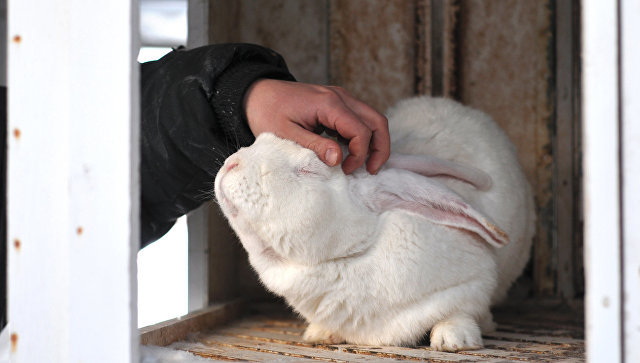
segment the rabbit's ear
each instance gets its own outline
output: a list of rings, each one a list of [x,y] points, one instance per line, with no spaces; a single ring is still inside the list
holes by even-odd
[[[414,155],[392,154],[386,164],[389,168],[395,168],[407,170],[429,177],[436,176],[442,176],[454,178],[469,183],[479,190],[485,191],[490,189],[492,185],[492,179],[488,174],[481,170],[468,166],[426,155]]]
[[[370,209],[380,213],[393,209],[404,209],[418,214],[435,223],[474,232],[494,247],[501,247],[509,242],[509,236],[487,217],[476,210],[460,196],[442,184],[435,180],[406,171],[405,170],[383,170],[378,175],[356,179],[351,190]]]

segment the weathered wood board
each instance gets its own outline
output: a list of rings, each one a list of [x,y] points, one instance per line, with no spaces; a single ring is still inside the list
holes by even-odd
[[[193,335],[188,339],[171,344],[172,348],[183,350],[217,361],[308,361],[317,360],[339,362],[380,361],[415,361],[422,360],[444,362],[560,361],[565,362],[581,362],[585,360],[581,308],[538,302],[531,302],[520,305],[504,308],[497,312],[498,330],[484,336],[484,349],[453,353],[433,351],[426,341],[415,347],[358,346],[349,344],[329,345],[307,343],[302,338],[306,323],[290,313],[278,309],[267,312],[256,312],[232,323]]]
[[[552,134],[554,126],[552,100],[551,69],[549,49],[552,43],[551,18],[548,1],[484,1],[471,0],[463,2],[460,11],[460,32],[458,40],[459,55],[458,64],[459,97],[463,103],[483,110],[492,116],[507,133],[517,146],[519,159],[534,191],[538,210],[537,231],[533,252],[533,278],[537,294],[550,295],[554,293],[555,283],[555,270],[552,240],[552,232],[554,215],[552,186],[553,178]]]
[[[327,39],[328,35],[327,12],[327,0],[263,0],[259,1],[245,0],[210,0],[210,43],[235,42],[247,42],[259,44],[275,50],[284,57],[292,73],[299,81],[311,83],[326,84],[328,79]]]

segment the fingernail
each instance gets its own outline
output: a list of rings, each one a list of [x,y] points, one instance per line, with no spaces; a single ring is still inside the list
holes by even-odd
[[[338,153],[336,149],[330,148],[329,150],[328,148],[325,154],[325,159],[331,166],[336,165],[338,157]]]

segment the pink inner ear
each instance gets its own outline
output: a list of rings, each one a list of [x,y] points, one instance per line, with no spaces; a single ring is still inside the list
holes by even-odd
[[[387,167],[407,170],[421,175],[430,177],[437,176],[451,177],[468,183],[474,186],[476,189],[485,191],[490,189],[492,185],[492,180],[490,176],[483,171],[470,166],[467,166],[427,155],[416,155],[392,154],[387,162]]]
[[[482,215],[465,203],[453,200],[443,204],[439,204],[428,201],[419,202],[402,200],[398,196],[390,195],[383,203],[382,209],[392,209],[396,208],[403,209],[410,211],[425,217],[429,220],[433,222],[474,232],[495,247],[501,247],[509,243],[509,239],[506,233],[489,221],[485,219]]]
[[[485,216],[476,210],[457,194],[435,180],[398,170],[385,170],[374,177],[361,181],[355,190],[369,208],[375,211],[382,212],[393,209],[403,209],[417,214],[437,224],[463,229],[477,234],[494,247],[501,247],[509,242],[509,236]]]

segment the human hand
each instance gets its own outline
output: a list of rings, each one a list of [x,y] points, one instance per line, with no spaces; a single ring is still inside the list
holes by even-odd
[[[247,91],[244,98],[244,107],[250,128],[255,137],[264,132],[271,132],[280,137],[292,140],[301,145],[314,151],[320,159],[330,166],[337,165],[342,159],[342,152],[337,142],[319,135],[313,131],[332,130],[348,141],[349,154],[342,164],[344,173],[350,174],[366,162],[367,172],[375,174],[388,159],[390,152],[390,143],[387,119],[372,108],[352,96],[345,90],[339,87],[315,85],[269,79],[262,79],[253,83]]]

